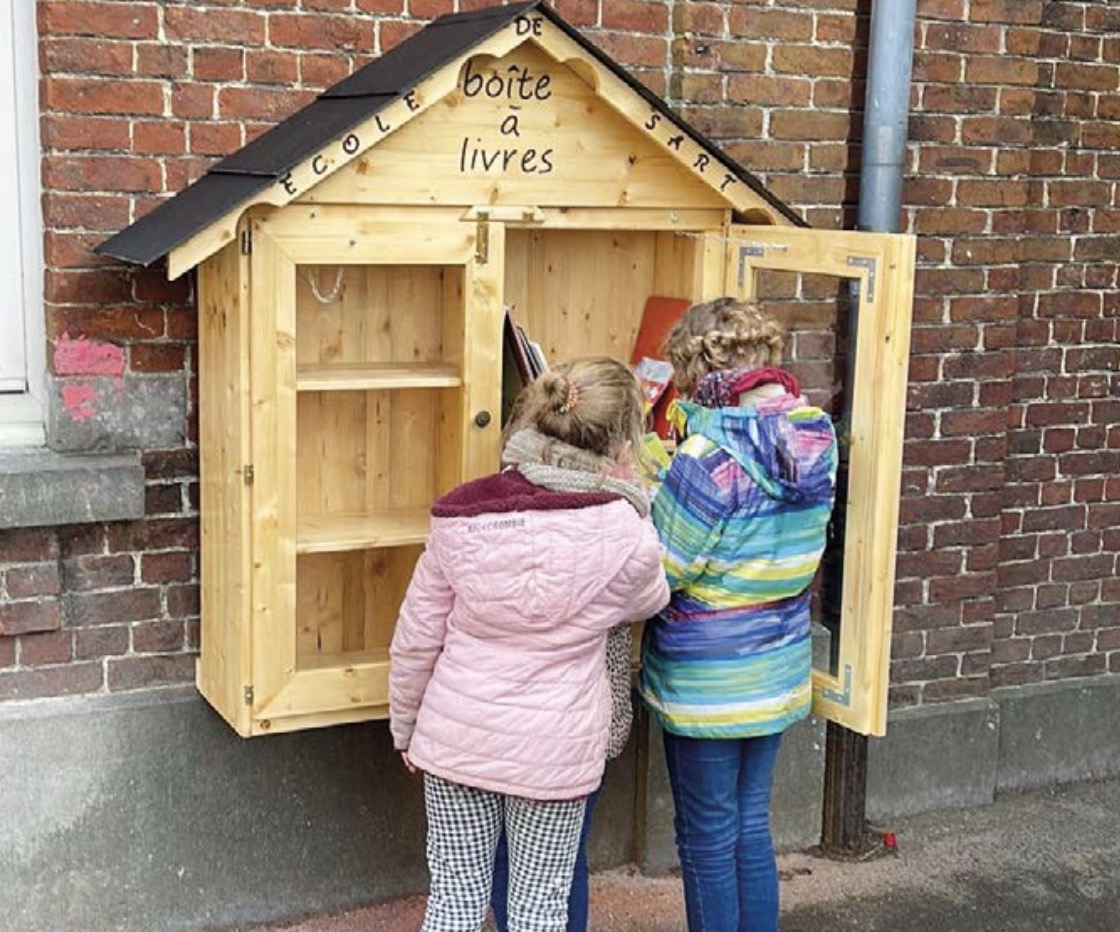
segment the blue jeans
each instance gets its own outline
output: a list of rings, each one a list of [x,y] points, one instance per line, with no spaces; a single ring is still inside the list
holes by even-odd
[[[587,798],[577,857],[568,902],[568,917],[566,932],[587,932],[589,919],[589,870],[587,854],[587,842],[594,808],[601,791],[601,785]],[[507,842],[504,832],[499,837],[494,866],[491,893],[491,906],[498,932],[508,932],[508,904],[509,868]]]
[[[778,877],[769,821],[770,795],[781,734],[745,739],[708,740],[687,738],[664,732],[664,746],[676,813],[674,823],[681,866],[689,932],[778,932]]]

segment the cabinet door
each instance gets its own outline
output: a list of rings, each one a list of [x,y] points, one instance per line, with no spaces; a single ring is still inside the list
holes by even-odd
[[[485,248],[478,248],[479,228],[473,223],[392,220],[368,209],[291,206],[251,222],[251,260],[253,453],[252,704],[254,734],[383,717],[387,714],[388,649],[401,600],[427,533],[430,502],[462,481],[496,468],[499,439],[502,229],[487,230]]]
[[[843,457],[847,451],[847,499],[837,505],[844,536],[829,547],[842,547],[843,570],[839,609],[826,603],[823,614],[836,620],[830,627],[831,646],[814,665],[814,713],[858,732],[875,735],[885,734],[897,531],[914,266],[914,237],[905,235],[732,226],[725,242],[722,291],[742,298],[760,297],[760,284],[768,285],[794,305],[799,298],[827,293],[829,278],[845,289],[854,282],[859,301],[852,300],[848,313],[859,315],[855,346],[849,348],[845,391],[851,392],[850,424],[838,424]],[[837,594],[825,589],[823,599],[834,600]]]

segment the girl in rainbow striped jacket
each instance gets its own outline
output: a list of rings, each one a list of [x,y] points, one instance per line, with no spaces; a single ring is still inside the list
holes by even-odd
[[[805,402],[795,378],[779,366],[786,333],[755,305],[726,298],[692,307],[669,334],[665,347],[681,397],[672,413],[682,439],[651,510],[665,552],[664,563],[672,595],[670,605],[646,626],[640,693],[662,727],[676,813],[675,822],[690,932],[776,932],[779,887],[769,824],[770,789],[782,731],[809,714],[811,695],[810,585],[820,562],[835,493],[837,444],[830,416]]]

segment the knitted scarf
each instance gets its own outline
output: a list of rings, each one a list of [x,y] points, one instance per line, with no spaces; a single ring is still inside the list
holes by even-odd
[[[533,484],[558,492],[603,491],[618,494],[630,503],[643,518],[649,514],[649,499],[638,483],[617,475],[618,466],[612,461],[546,436],[532,429],[521,429],[510,437],[502,453],[503,467],[514,467]],[[628,622],[611,629],[607,637],[606,664],[611,690],[612,708],[606,758],[611,760],[620,756],[627,742],[633,718],[631,699],[631,670],[632,643],[631,626]]]
[[[736,406],[740,395],[763,384],[778,384],[790,394],[794,396],[800,396],[801,392],[798,381],[791,373],[776,367],[764,367],[753,369],[734,369],[711,372],[700,380],[695,395],[695,400],[703,406],[713,408]]]
[[[606,492],[616,494],[628,501],[643,518],[649,514],[649,498],[635,478],[620,475],[618,465],[613,461],[549,437],[533,429],[521,429],[510,437],[502,453],[503,467],[513,466],[527,479],[535,485],[556,491],[571,492]]]

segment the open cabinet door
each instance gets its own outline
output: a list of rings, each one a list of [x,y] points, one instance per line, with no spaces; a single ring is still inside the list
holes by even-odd
[[[756,297],[760,272],[767,270],[826,276],[858,282],[858,330],[848,390],[852,393],[848,456],[848,487],[839,632],[833,632],[832,661],[826,669],[814,666],[814,713],[865,735],[885,734],[901,466],[912,304],[915,240],[907,235],[743,226],[731,226],[726,239],[723,293],[743,298]]]
[[[256,734],[386,717],[388,697],[388,650],[400,604],[427,535],[431,501],[463,481],[493,469],[497,461],[501,323],[500,286],[504,229],[463,222],[401,221],[367,209],[294,206],[251,220],[252,436],[252,732]]]

